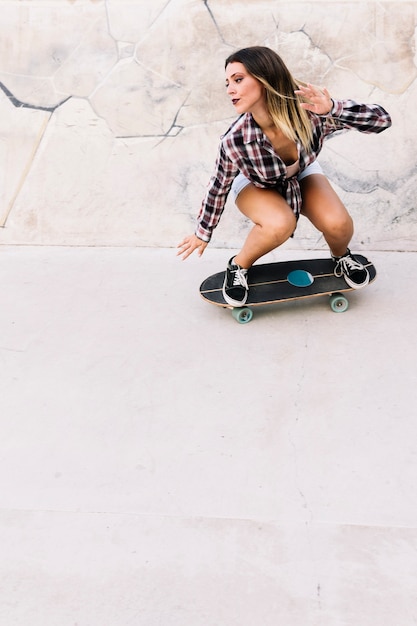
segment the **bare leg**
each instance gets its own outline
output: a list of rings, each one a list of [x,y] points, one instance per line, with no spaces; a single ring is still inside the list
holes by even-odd
[[[345,254],[353,235],[353,222],[347,210],[325,176],[321,174],[313,174],[306,177],[300,181],[300,185],[303,202],[301,213],[307,217],[318,230],[322,233],[334,256],[341,256]]]
[[[316,228],[322,232],[329,246],[333,256],[344,257],[335,263],[335,275],[343,276],[347,284],[354,289],[358,289],[367,285],[370,278],[368,270],[364,267],[360,261],[350,254],[346,256],[349,244],[353,234],[353,221],[345,207],[323,174],[313,174],[301,180],[300,184],[303,201],[302,213],[311,221]]]
[[[283,197],[273,190],[260,189],[251,184],[241,191],[237,198],[236,203],[240,211],[254,223],[253,227],[248,236],[241,250],[236,257],[236,263],[242,267],[248,269],[261,257],[278,247],[290,237],[296,228],[296,219],[292,210]]]

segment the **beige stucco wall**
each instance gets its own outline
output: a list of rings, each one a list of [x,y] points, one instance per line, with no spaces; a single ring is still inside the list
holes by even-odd
[[[355,248],[416,251],[417,131],[417,59],[416,52],[417,2],[373,2],[241,0],[2,0],[0,10],[0,243],[171,246],[191,230],[213,166],[219,138],[235,115],[224,93],[223,59],[233,50],[246,45],[265,44],[278,50],[298,78],[326,85],[333,96],[381,103],[392,113],[393,127],[380,135],[343,134],[328,141],[319,161],[356,219]],[[212,241],[215,246],[238,246],[248,227],[230,202]],[[307,224],[301,223],[293,246],[324,248],[322,240]]]

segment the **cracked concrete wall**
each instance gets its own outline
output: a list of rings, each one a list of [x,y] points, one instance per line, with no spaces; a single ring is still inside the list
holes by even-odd
[[[219,138],[235,115],[224,93],[223,59],[235,48],[262,43],[278,50],[298,78],[326,85],[333,96],[383,104],[393,116],[393,127],[379,136],[346,133],[328,141],[319,161],[354,217],[356,225],[355,249],[416,250],[416,207],[417,169],[414,134],[417,126],[417,57],[416,53],[417,7],[416,2],[299,1],[241,0],[2,0],[0,28],[0,244],[12,244],[173,246],[185,234],[191,231],[214,163]],[[211,244],[215,246],[238,247],[248,227],[230,200]],[[295,239],[287,245],[296,247],[325,248],[322,238],[302,220]]]

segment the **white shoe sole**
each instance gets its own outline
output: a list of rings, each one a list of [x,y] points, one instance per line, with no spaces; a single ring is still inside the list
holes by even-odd
[[[228,304],[234,307],[240,307],[245,306],[248,297],[248,293],[247,291],[245,297],[242,301],[238,301],[234,300],[229,296],[225,293],[225,289],[223,285],[222,293],[223,297],[227,304]]]
[[[357,290],[366,287],[369,283],[370,278],[368,272],[366,281],[360,284],[355,283],[349,279],[346,275],[343,275],[343,277],[348,286],[349,286],[353,289]]]

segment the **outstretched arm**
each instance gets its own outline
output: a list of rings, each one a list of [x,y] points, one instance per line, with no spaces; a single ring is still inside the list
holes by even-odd
[[[375,104],[364,104],[358,103],[352,100],[335,100],[331,98],[329,93],[326,88],[320,88],[310,84],[302,85],[294,93],[301,96],[308,102],[301,102],[300,106],[305,109],[318,115],[331,120],[331,125],[327,124],[325,135],[328,136],[335,132],[342,130],[354,129],[364,133],[379,133],[391,126],[392,122],[390,115],[381,105]]]

